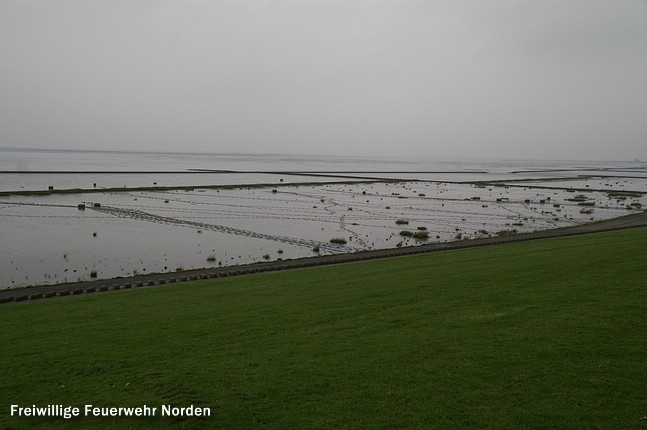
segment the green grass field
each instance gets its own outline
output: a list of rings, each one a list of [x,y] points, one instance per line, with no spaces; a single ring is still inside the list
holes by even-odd
[[[647,428],[647,228],[292,271],[0,306],[0,428],[154,428],[387,429],[398,428],[589,429]],[[9,417],[9,405],[89,405],[102,406],[211,406],[211,418],[76,418],[71,420]]]

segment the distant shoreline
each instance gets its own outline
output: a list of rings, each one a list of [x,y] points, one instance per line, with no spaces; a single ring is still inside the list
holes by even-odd
[[[276,153],[254,152],[186,152],[134,150],[84,149],[58,149],[36,148],[22,148],[0,147],[0,151],[13,152],[77,153],[117,154],[164,155],[220,156],[225,157],[279,157],[314,158],[357,159],[379,160],[406,159],[422,159],[430,161],[438,161],[457,160],[520,162],[559,162],[610,163],[639,163],[643,164],[647,162],[638,158],[619,160],[583,159],[570,158],[566,159],[540,158],[525,158],[501,156],[479,156],[449,155],[423,155],[419,154],[403,155],[360,155],[309,153]]]

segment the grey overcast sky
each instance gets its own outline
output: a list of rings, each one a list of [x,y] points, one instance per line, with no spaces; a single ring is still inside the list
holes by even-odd
[[[0,147],[59,149],[98,149],[189,152],[245,152],[395,156],[444,156],[612,160],[647,158],[647,0],[0,0]]]

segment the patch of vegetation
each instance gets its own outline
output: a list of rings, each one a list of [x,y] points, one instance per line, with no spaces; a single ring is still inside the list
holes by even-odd
[[[579,202],[578,205],[581,206],[595,206],[595,202],[593,201],[586,201],[584,202]]]
[[[270,260],[271,256],[268,254],[264,254],[263,257],[263,259],[268,260]]]
[[[212,254],[210,254],[207,258],[206,260],[209,262],[215,262],[216,260],[216,256]]]
[[[413,232],[406,230],[402,230],[404,231],[400,231],[399,235],[405,237],[411,237],[413,236]]]
[[[515,229],[503,229],[505,230],[501,230],[496,233],[497,236],[507,236],[514,235],[518,234],[518,231]]]
[[[519,429],[642,428],[647,394],[644,388],[647,322],[643,303],[647,303],[645,254],[646,228],[449,252],[243,277],[230,277],[110,294],[85,295],[6,306],[0,311],[0,344],[12,346],[0,349],[2,396],[8,406],[12,403],[80,405],[91,394],[93,404],[126,406],[174,404],[212,407],[212,417],[175,420],[164,417],[107,419],[87,417],[71,421],[0,414],[0,428],[62,429],[77,426],[96,429],[207,428],[364,428]]]
[[[96,270],[92,270],[90,273],[90,277],[93,278],[97,278],[98,274]]]
[[[423,226],[419,226],[418,225],[417,230],[422,231],[426,231],[427,229],[427,227]]]
[[[399,219],[394,222],[398,225],[408,225],[409,223],[409,221],[405,219]]]
[[[644,193],[628,191],[607,191],[607,196],[611,198],[618,198],[622,197],[627,198],[627,197],[632,198],[638,198],[643,197]]]
[[[313,252],[318,253],[320,252],[320,247],[317,245],[313,247]]]
[[[579,194],[572,198],[567,199],[565,200],[576,202],[584,202],[589,199],[588,198],[588,197],[581,194]]]
[[[330,239],[330,242],[336,244],[346,244],[347,242],[347,240],[343,238],[334,238]]]
[[[418,231],[413,234],[413,238],[419,240],[427,240],[429,237],[429,233],[426,231]]]

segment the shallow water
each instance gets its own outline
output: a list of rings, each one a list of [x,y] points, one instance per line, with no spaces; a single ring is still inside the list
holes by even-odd
[[[242,185],[317,182],[344,181],[357,180],[330,176],[313,176],[280,174],[244,173],[111,173],[10,173],[1,174],[0,191],[31,191],[46,190],[51,186],[56,190],[77,188],[84,189],[151,187],[186,186],[201,187],[219,185]]]
[[[575,189],[584,189],[588,188],[596,190],[618,191],[631,192],[638,192],[643,193],[647,192],[647,178],[628,178],[609,177],[605,178],[593,178],[583,179],[575,178],[567,180],[535,181],[525,181],[521,184],[513,182],[505,182],[510,185],[514,184],[517,185],[545,187]]]
[[[627,169],[645,169],[645,164],[638,162],[619,162],[605,163],[593,161],[480,159],[460,158],[408,157],[346,157],[250,154],[182,154],[160,153],[95,152],[87,151],[47,151],[0,149],[0,171],[145,171],[166,171],[179,172],[191,169],[200,169],[246,171],[293,171],[310,172],[314,171],[381,172],[387,171],[404,172],[478,172],[501,173],[521,171],[539,171],[565,169],[593,169],[604,168]]]
[[[520,167],[551,167],[548,162],[498,163],[487,160],[480,164],[471,160],[461,165],[457,160],[445,165],[435,160],[439,171],[462,169],[463,173],[431,174],[408,173],[392,174],[388,177],[426,179],[422,182],[306,185],[288,185],[304,178],[298,175],[248,173],[230,174],[145,174],[103,175],[101,184],[127,179],[133,184],[145,184],[155,177],[159,185],[184,185],[194,177],[209,178],[209,184],[274,182],[278,185],[265,188],[207,189],[197,187],[193,190],[101,192],[82,194],[55,194],[43,196],[0,196],[0,288],[90,279],[93,271],[100,278],[223,265],[239,264],[316,255],[315,248],[322,254],[404,246],[415,246],[425,242],[400,236],[402,230],[415,232],[424,227],[429,235],[428,243],[493,235],[502,230],[530,231],[566,226],[628,214],[647,204],[646,196],[617,199],[603,191],[627,188],[627,184],[638,186],[641,180],[600,179],[553,181],[540,181],[546,173],[509,173]],[[341,171],[352,165],[348,159],[323,161],[314,157],[242,157],[232,157],[242,164],[291,166],[293,171],[325,165]],[[579,183],[603,190],[584,193],[590,206],[582,206],[580,201],[570,201],[580,192],[532,188],[531,185],[568,186]],[[38,186],[58,176],[61,187],[91,180],[97,176],[56,175],[29,173]],[[457,182],[468,181],[473,174],[472,180],[516,179],[537,178],[532,183],[510,182],[516,186],[484,186]],[[385,162],[366,159],[355,166],[363,172]],[[123,154],[110,154],[98,164],[110,167],[110,160],[122,162]],[[195,156],[187,155],[178,158],[178,166],[195,165]],[[153,156],[161,164],[171,168],[172,155]],[[37,167],[45,155],[38,153],[27,164]],[[331,238],[345,238],[346,245],[331,245]],[[576,177],[577,171],[560,172],[561,177]],[[457,175],[462,181],[436,182]],[[421,162],[409,160],[409,167],[420,168]],[[0,174],[4,190],[9,174]],[[310,183],[330,178],[306,177]],[[76,208],[82,201],[88,206],[84,211]],[[59,160],[58,168],[71,165]],[[406,220],[409,224],[395,224],[398,219]],[[563,168],[565,163],[556,163],[553,168]],[[79,157],[83,160],[92,154],[82,153]],[[478,168],[492,173],[474,173]],[[91,208],[96,201],[101,208]],[[583,163],[570,163],[576,167]]]

